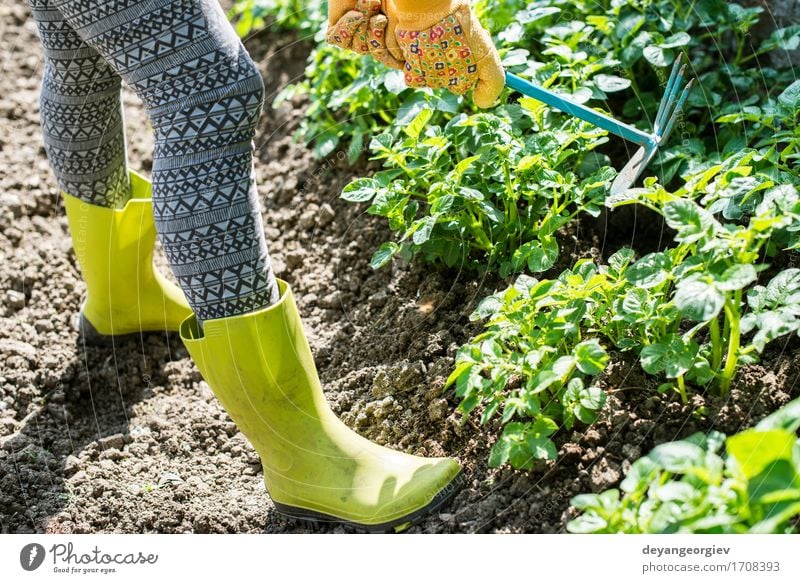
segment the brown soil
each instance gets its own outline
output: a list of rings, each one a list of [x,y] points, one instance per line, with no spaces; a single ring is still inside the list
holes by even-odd
[[[0,40],[4,59],[0,105],[0,531],[5,532],[298,532],[343,530],[284,521],[264,493],[257,456],[220,407],[177,339],[153,335],[105,349],[79,347],[72,323],[83,292],[57,190],[44,155],[38,123],[38,90],[41,61],[34,25],[22,0],[0,7]],[[319,160],[290,138],[302,115],[302,102],[265,112],[258,140],[258,171],[268,238],[277,273],[293,285],[328,398],[346,423],[375,442],[415,454],[458,456],[468,474],[467,486],[447,508],[412,529],[417,532],[563,532],[573,494],[616,486],[631,463],[655,444],[714,427],[729,432],[749,424],[796,396],[800,361],[796,340],[771,352],[762,365],[746,368],[729,399],[721,401],[694,395],[689,408],[656,394],[656,385],[628,355],[619,354],[601,382],[611,394],[602,419],[592,427],[561,435],[558,462],[542,463],[532,472],[488,469],[486,459],[499,428],[460,419],[454,395],[442,389],[457,348],[479,329],[467,318],[478,301],[504,282],[480,281],[456,271],[435,270],[420,263],[374,271],[368,265],[370,254],[388,235],[383,223],[337,198],[343,184],[372,169]],[[309,44],[285,35],[267,34],[247,44],[263,71],[270,95],[302,73]],[[564,237],[566,264],[578,256],[607,256],[616,246],[638,239],[629,222],[609,219],[578,225]],[[131,166],[150,170],[151,135],[140,103],[128,92],[126,106]],[[645,236],[642,246],[659,246],[653,237]]]

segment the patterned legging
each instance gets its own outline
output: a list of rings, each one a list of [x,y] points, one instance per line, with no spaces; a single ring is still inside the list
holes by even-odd
[[[263,80],[216,0],[28,0],[39,30],[46,60],[41,95],[41,122],[47,155],[62,190],[91,204],[120,208],[130,198],[120,93],[121,79],[134,89],[143,102],[155,133],[152,175],[155,224],[169,264],[200,321],[246,313],[273,304],[279,296],[265,241],[253,171],[253,137],[264,99]]]

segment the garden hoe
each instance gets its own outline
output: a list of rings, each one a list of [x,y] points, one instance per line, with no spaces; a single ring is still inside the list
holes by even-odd
[[[530,82],[510,73],[507,74],[506,82],[508,87],[524,95],[545,103],[559,110],[595,125],[640,146],[638,150],[620,172],[611,187],[611,195],[622,193],[632,186],[655,156],[660,146],[666,142],[677,120],[690,92],[693,82],[683,85],[686,65],[682,65],[680,55],[676,60],[667,84],[665,94],[660,104],[655,120],[653,133],[649,134],[632,126],[628,125]]]

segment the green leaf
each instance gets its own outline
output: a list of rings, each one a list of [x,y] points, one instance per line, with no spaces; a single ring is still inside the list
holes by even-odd
[[[717,287],[724,291],[733,291],[745,288],[752,283],[757,280],[757,273],[752,264],[737,264],[727,269],[720,278],[717,283]]]
[[[663,341],[653,343],[644,347],[640,354],[642,368],[649,374],[655,375],[665,372],[668,378],[676,378],[684,374],[692,368],[699,351],[699,346],[694,342],[676,334],[671,334],[664,337]]]
[[[745,476],[750,479],[762,472],[766,466],[780,459],[792,461],[792,453],[797,437],[791,432],[780,429],[765,431],[750,429],[728,438],[726,442],[727,453],[734,458]]]
[[[484,410],[481,415],[480,420],[480,425],[485,425],[492,419],[499,409],[501,405],[500,399],[489,402]]]
[[[761,430],[766,430],[781,429],[795,433],[800,426],[800,398],[792,401],[777,411],[762,420],[756,425],[756,429]]]
[[[465,200],[470,201],[475,201],[477,202],[485,200],[485,195],[479,190],[471,188],[465,187],[459,188],[459,193],[463,196]]]
[[[777,97],[780,104],[791,110],[795,110],[800,109],[800,80],[796,80]]]
[[[583,373],[587,375],[596,375],[601,373],[605,368],[608,361],[608,355],[605,349],[595,338],[578,344],[575,348],[574,353],[577,360],[577,368]]]
[[[497,468],[507,463],[509,459],[511,446],[510,442],[502,439],[502,436],[491,448],[488,464],[490,468]]]
[[[414,139],[417,140],[425,127],[428,123],[433,115],[433,110],[427,107],[421,110],[413,120],[403,130],[405,134]]]
[[[399,245],[393,242],[387,242],[382,244],[378,250],[373,255],[371,259],[370,264],[373,269],[378,269],[390,262],[393,257],[397,254],[400,249]]]
[[[534,6],[530,3],[527,3],[528,8],[517,13],[516,18],[520,23],[529,24],[536,22],[554,14],[561,12],[561,8],[553,6]]]
[[[579,510],[588,510],[601,508],[601,503],[599,494],[591,493],[585,493],[574,496],[570,501],[571,506]]]
[[[567,523],[567,529],[570,533],[577,534],[587,534],[604,532],[608,525],[607,520],[596,514],[585,514],[574,519]]]
[[[779,533],[779,528],[788,521],[800,515],[800,502],[777,505],[767,517],[752,527],[749,532],[755,534],[774,534]]]
[[[651,497],[662,502],[683,501],[688,501],[698,494],[698,490],[688,483],[675,481],[670,481],[660,486],[654,487],[651,493]]]
[[[476,161],[480,160],[480,156],[471,156],[462,160],[457,164],[455,168],[455,172],[458,176],[463,174],[474,165]]]
[[[600,74],[595,76],[593,80],[599,89],[605,92],[609,93],[621,91],[626,89],[631,86],[631,81],[627,79],[612,75]]]
[[[651,45],[644,48],[643,53],[648,62],[657,67],[667,67],[670,63],[672,55],[671,51],[663,49],[663,48],[657,45]]]
[[[563,378],[571,373],[576,364],[576,358],[570,355],[566,355],[558,358],[552,365],[552,370],[559,378]]]
[[[475,321],[484,319],[494,315],[502,309],[503,303],[501,299],[496,295],[492,295],[486,297],[481,300],[476,308],[470,316],[470,321]]]
[[[580,399],[581,390],[582,392],[585,388],[585,384],[581,376],[575,376],[567,383],[567,387],[562,396],[561,401],[565,406]]]
[[[505,223],[505,218],[504,214],[500,211],[489,201],[484,200],[479,202],[478,201],[478,206],[483,213],[488,217],[490,221],[496,224],[501,225]]]
[[[315,144],[314,151],[317,158],[325,158],[334,152],[340,141],[340,137],[337,133],[329,132],[323,132],[315,138],[314,142]]]
[[[763,42],[760,51],[769,51],[777,49],[784,51],[793,51],[800,47],[800,25],[794,25],[788,27],[777,29]]]
[[[384,87],[391,93],[397,95],[408,89],[408,87],[405,82],[405,77],[402,71],[392,70],[387,73],[384,78]]]
[[[669,349],[668,345],[664,343],[653,343],[644,347],[640,354],[641,367],[649,374],[654,375],[660,374],[665,369],[665,362]]]
[[[384,133],[376,136],[370,141],[369,148],[374,151],[379,152],[383,151],[387,152],[391,151],[393,145],[394,139],[393,135],[389,133]]]
[[[508,461],[515,469],[532,469],[534,459],[554,459],[557,454],[554,444],[547,438],[531,430],[533,425],[516,422],[507,424],[498,440],[492,448],[489,461],[490,467],[499,467]]]
[[[429,240],[433,229],[436,223],[436,217],[428,216],[418,221],[419,225],[412,238],[414,244],[421,245]]]
[[[558,424],[551,418],[544,416],[539,416],[536,420],[530,427],[530,433],[543,437],[550,436],[558,430]]]
[[[580,400],[580,405],[585,408],[594,411],[599,411],[604,405],[606,401],[606,394],[602,389],[596,386],[591,386],[585,389]]]
[[[528,384],[530,392],[533,394],[538,394],[553,385],[561,382],[562,376],[550,370],[543,370],[530,380]]]
[[[555,238],[551,236],[546,236],[541,238],[538,245],[534,245],[529,254],[527,261],[528,269],[534,273],[538,273],[546,271],[554,265],[557,259],[559,251],[558,244]]]
[[[455,202],[455,196],[452,194],[446,194],[439,197],[432,203],[431,208],[431,214],[442,214],[447,212],[451,210]]]
[[[361,130],[354,133],[348,148],[348,162],[353,166],[361,156],[364,150],[364,134]]]
[[[676,306],[686,318],[700,322],[706,322],[717,316],[724,306],[725,296],[716,283],[703,277],[695,277],[678,283],[674,301]]]
[[[620,485],[621,490],[628,493],[646,489],[649,484],[660,472],[660,467],[654,460],[649,457],[645,456],[634,461],[628,473]]]
[[[795,306],[800,304],[800,269],[790,268],[781,272],[772,279],[766,286],[765,304],[773,308],[784,306]]]
[[[749,314],[742,320],[741,327],[742,331],[749,330],[753,327],[757,327],[758,331],[752,339],[752,344],[756,349],[760,353],[764,351],[767,344],[780,337],[800,329],[800,321],[793,315],[784,311],[768,311],[755,314]]]
[[[632,248],[624,247],[613,254],[608,260],[609,267],[617,273],[621,273],[635,258],[635,252]]]
[[[664,253],[659,252],[646,255],[625,270],[625,278],[633,285],[645,289],[656,287],[665,281],[669,274],[667,270],[672,266],[668,256]]]
[[[691,37],[686,31],[682,31],[668,37],[664,42],[659,43],[660,47],[665,49],[674,48],[678,48],[684,46],[689,45],[691,41]]]
[[[557,456],[557,451],[554,443],[549,438],[541,436],[535,436],[531,434],[527,436],[525,443],[528,449],[527,453],[535,459],[555,460]]]
[[[459,362],[449,376],[445,384],[445,388],[447,388],[455,382],[464,374],[470,371],[475,364],[475,362],[470,360],[466,360]]]
[[[685,473],[693,468],[699,468],[704,465],[705,453],[703,449],[694,444],[683,441],[678,441],[657,445],[647,456],[654,462],[667,471],[681,474]]]
[[[764,466],[763,470],[748,481],[748,492],[751,503],[771,504],[788,500],[800,500],[800,489],[798,485],[800,477],[793,463],[785,459],[780,459]]]
[[[492,357],[499,358],[502,356],[502,350],[500,345],[494,338],[489,338],[480,343],[480,350],[483,355],[490,358]]]
[[[689,244],[696,242],[707,235],[719,225],[711,214],[692,201],[684,199],[679,199],[666,204],[664,208],[664,216],[668,225],[677,231],[676,241]]]
[[[369,201],[374,197],[380,187],[378,181],[372,178],[359,178],[349,183],[342,191],[341,198],[347,201],[359,203]]]

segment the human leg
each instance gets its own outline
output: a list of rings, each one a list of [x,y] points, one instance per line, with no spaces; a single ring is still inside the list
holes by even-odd
[[[120,92],[121,79],[101,55],[84,41],[64,19],[51,0],[29,0],[43,48],[44,65],[40,102],[40,118],[45,150],[62,192],[77,260],[87,287],[87,296],[77,321],[85,342],[106,344],[117,337],[149,331],[175,330],[190,311],[181,291],[155,269],[152,262],[156,235],[149,181],[127,170],[123,117]]]
[[[56,0],[59,10],[78,33],[103,56],[143,100],[156,134],[153,174],[156,223],[169,260],[196,314],[183,322],[180,334],[198,368],[237,426],[255,447],[262,459],[265,484],[279,510],[294,517],[345,522],[379,530],[399,528],[445,502],[455,492],[461,470],[455,460],[413,456],[383,448],[357,435],[338,419],[327,405],[290,287],[271,276],[253,176],[252,139],[263,100],[263,84],[254,65],[214,0]]]

